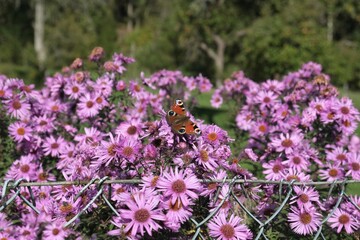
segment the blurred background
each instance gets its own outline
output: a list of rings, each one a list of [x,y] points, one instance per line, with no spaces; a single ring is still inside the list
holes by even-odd
[[[299,69],[304,62],[313,61],[322,64],[325,72],[331,75],[333,84],[344,89],[360,89],[360,5],[358,0],[241,0],[184,0],[178,1],[156,0],[94,0],[90,1],[84,0],[0,0],[0,73],[12,77],[23,78],[26,83],[34,83],[40,87],[45,76],[52,74],[71,64],[76,57],[86,58],[95,46],[103,46],[109,59],[114,52],[120,52],[135,58],[137,62],[130,67],[127,78],[138,78],[141,71],[148,75],[162,69],[180,70],[189,75],[196,75],[201,73],[215,83],[230,76],[233,71],[243,70],[247,76],[256,81],[279,77],[287,72]]]

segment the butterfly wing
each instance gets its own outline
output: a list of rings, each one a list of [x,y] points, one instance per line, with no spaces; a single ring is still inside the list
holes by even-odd
[[[171,110],[169,110],[167,114],[166,119],[168,123],[175,132],[179,134],[200,134],[201,132],[200,130],[195,123],[191,121],[189,117],[186,114],[186,112],[182,101],[180,100],[176,100],[174,104],[172,105]]]

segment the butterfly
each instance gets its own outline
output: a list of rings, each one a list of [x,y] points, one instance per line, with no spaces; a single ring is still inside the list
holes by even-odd
[[[202,134],[200,129],[195,123],[191,121],[189,116],[187,116],[185,110],[184,105],[182,100],[177,99],[168,112],[167,111],[166,119],[168,123],[174,132],[175,132],[182,135],[185,134],[190,134],[188,135],[194,134],[198,135]]]

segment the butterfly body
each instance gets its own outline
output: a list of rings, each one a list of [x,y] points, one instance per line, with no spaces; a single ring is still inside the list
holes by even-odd
[[[186,112],[182,101],[180,100],[176,100],[169,111],[167,112],[166,119],[168,123],[174,132],[175,132],[182,135],[185,134],[194,134],[199,135],[201,134],[201,130],[199,128],[195,123],[191,121],[189,116],[186,115]]]

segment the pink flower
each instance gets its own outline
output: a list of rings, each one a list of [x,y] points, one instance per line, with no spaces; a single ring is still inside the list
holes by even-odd
[[[317,212],[316,212],[315,208],[310,208],[306,209],[304,208],[291,207],[291,211],[288,215],[288,219],[290,223],[290,226],[294,232],[295,232],[302,235],[306,235],[311,234],[318,229],[318,228],[321,223],[321,216],[322,215]]]
[[[63,148],[64,147],[66,146],[66,142],[63,137],[59,136],[58,138],[54,138],[54,136],[49,136],[51,137],[47,137],[43,142],[43,146],[44,154],[47,155],[52,155],[50,156],[55,157],[59,156],[59,155]]]
[[[23,178],[29,181],[32,180],[36,180],[36,172],[39,166],[37,166],[39,165],[34,163],[34,160],[32,156],[28,155],[22,155],[19,160],[14,161],[12,165],[8,171],[6,175],[6,179],[18,179]]]
[[[352,179],[356,180],[360,180],[360,154],[355,153],[351,153],[349,154],[348,155],[348,162],[346,168],[347,169],[346,176],[347,176],[351,175]]]
[[[278,100],[277,99],[278,96],[273,93],[275,92],[267,91],[260,91],[259,93],[258,91],[257,99],[258,103],[260,103],[262,108],[264,107],[268,107],[272,106],[277,103]]]
[[[332,146],[332,148],[327,151],[326,152],[327,160],[331,160],[335,162],[336,163],[342,163],[347,161],[347,151],[342,148],[344,147]]]
[[[121,210],[121,216],[126,222],[124,231],[127,232],[131,231],[131,235],[135,235],[139,232],[141,236],[144,236],[144,229],[151,237],[152,231],[156,231],[162,227],[155,221],[164,221],[166,220],[160,209],[158,207],[160,200],[157,196],[152,195],[146,192],[141,192],[138,194],[133,194],[133,201],[126,201],[125,204],[130,210],[124,209]]]
[[[32,128],[30,127],[26,124],[22,122],[16,122],[9,125],[9,134],[13,137],[16,142],[21,142],[24,140],[30,141],[30,139],[32,135]]]
[[[175,171],[171,168],[167,171],[163,172],[158,181],[157,186],[160,191],[164,192],[164,197],[168,197],[171,199],[171,203],[174,204],[178,201],[184,206],[188,206],[190,203],[189,197],[191,199],[197,199],[199,195],[196,193],[200,191],[201,187],[198,179],[196,178],[194,174],[180,170],[176,166]]]
[[[214,108],[218,108],[222,105],[223,101],[223,99],[220,93],[220,91],[216,90],[215,90],[213,95],[212,96],[211,100],[211,104]]]
[[[291,133],[285,133],[287,134],[282,133],[279,138],[274,138],[270,144],[272,146],[276,149],[277,152],[280,152],[285,151],[286,154],[289,154],[293,152],[296,147],[300,144],[303,139],[303,135],[299,132],[301,131],[294,131]]]
[[[342,167],[337,163],[338,164],[327,164],[325,167],[325,169],[321,169],[317,172],[319,172],[320,179],[328,181],[340,180],[344,178],[344,172]]]
[[[356,120],[359,116],[359,112],[353,105],[352,100],[346,97],[344,97],[340,99],[336,99],[335,103],[333,108],[335,109],[335,118],[338,118],[342,120],[348,121],[352,121]]]
[[[64,222],[60,221],[54,221],[52,222],[51,222],[46,226],[44,231],[43,232],[43,239],[46,240],[63,240],[70,234],[69,230],[67,230],[64,228],[63,227]]]
[[[303,171],[303,170],[307,171],[310,164],[308,160],[302,155],[304,154],[299,154],[298,152],[294,152],[288,156],[286,161],[283,161],[283,164],[298,171]]]
[[[4,101],[8,114],[12,117],[20,119],[23,119],[29,115],[30,115],[30,103],[29,105],[26,101],[19,98],[17,97],[12,98],[12,99]]]
[[[340,233],[343,228],[345,229],[346,233],[350,234],[351,233],[358,230],[359,226],[359,223],[348,213],[338,208],[334,211],[334,212],[332,216],[328,219],[328,222],[332,228],[336,229],[337,233]]]
[[[78,99],[86,92],[85,87],[82,83],[78,83],[78,82],[74,80],[67,83],[64,89],[64,93],[68,95],[70,99]]]
[[[265,178],[268,180],[278,180],[282,179],[282,173],[284,169],[284,165],[283,165],[281,160],[279,159],[275,160],[272,160],[268,163],[263,163],[263,168],[266,169],[262,172],[265,174]]]
[[[221,213],[217,215],[208,223],[209,232],[210,236],[219,240],[241,240],[252,239],[252,234],[251,232],[246,225],[242,224],[241,223],[242,219],[241,218],[237,216],[232,214],[229,219],[230,220],[227,220],[226,215],[227,214]]]
[[[312,207],[313,202],[316,203],[320,204],[319,198],[319,194],[314,187],[305,186],[305,187],[294,186],[293,188],[296,194],[296,196],[292,197],[291,200],[293,200],[289,203],[292,204],[296,202],[298,206],[300,209],[304,208],[307,210]]]
[[[77,114],[81,117],[86,117],[84,118],[92,117],[96,116],[99,112],[99,109],[97,104],[96,103],[96,99],[88,93],[81,97],[80,98],[80,102],[78,103]]]

